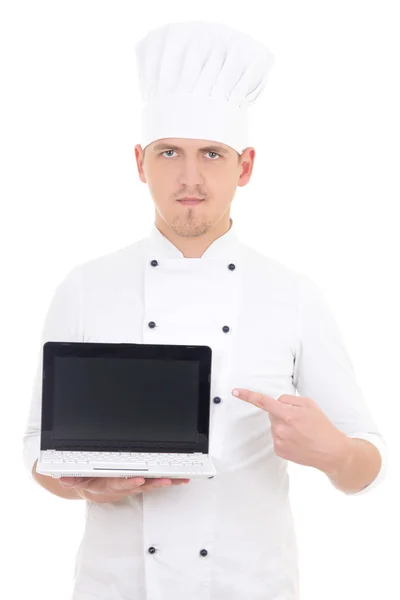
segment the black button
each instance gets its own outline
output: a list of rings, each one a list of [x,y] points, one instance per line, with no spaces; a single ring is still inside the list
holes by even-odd
[[[227,325],[223,326],[222,330],[226,333],[229,332],[230,329],[229,326],[225,326]]]
[[[228,265],[228,268],[232,271],[236,268],[235,264],[231,263]]]
[[[203,556],[207,556],[208,553],[206,549],[202,549],[200,552],[200,555]]]
[[[148,551],[150,554],[154,554],[156,551],[157,550],[153,547],[149,547]]]
[[[148,323],[148,324],[150,328],[154,328],[156,326],[155,322],[152,321]]]
[[[221,398],[219,397],[215,397],[213,400],[213,402],[217,404],[221,402]]]
[[[158,261],[154,259],[155,260],[152,260],[150,264],[154,267],[154,266],[158,266]]]

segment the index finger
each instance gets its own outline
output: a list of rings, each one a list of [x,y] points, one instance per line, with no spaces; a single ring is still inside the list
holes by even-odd
[[[65,484],[67,488],[68,487],[75,487],[80,484],[89,482],[89,481],[94,478],[86,477],[60,477],[59,479],[60,483]]]
[[[287,415],[288,405],[283,404],[271,397],[262,393],[245,389],[236,388],[236,389],[232,391],[233,395],[243,400],[253,404],[258,407],[268,412],[272,415],[276,417],[284,419]],[[235,392],[239,392],[236,394]]]

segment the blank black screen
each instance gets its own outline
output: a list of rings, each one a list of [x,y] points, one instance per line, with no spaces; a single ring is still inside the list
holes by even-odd
[[[200,362],[193,360],[137,359],[130,358],[57,356],[54,363],[53,396],[53,438],[61,440],[91,440],[149,442],[197,442],[198,420]]]

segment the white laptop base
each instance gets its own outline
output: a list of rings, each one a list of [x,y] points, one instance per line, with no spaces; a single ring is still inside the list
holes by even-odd
[[[208,454],[198,453],[172,453],[106,452],[66,451],[47,450],[41,451],[36,471],[41,474],[50,476],[54,478],[67,477],[125,477],[164,478],[198,478],[214,476],[217,472]]]

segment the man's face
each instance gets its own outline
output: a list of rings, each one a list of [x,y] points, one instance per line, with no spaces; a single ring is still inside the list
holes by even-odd
[[[212,227],[229,211],[237,186],[244,186],[250,180],[255,154],[254,148],[246,148],[240,156],[233,148],[221,143],[206,140],[179,138],[165,138],[157,140],[146,147],[143,160],[143,151],[140,145],[135,146],[135,152],[140,180],[147,183],[157,211],[164,221],[178,234],[189,236],[201,235]],[[184,205],[177,200],[186,196],[205,199],[200,203],[193,205]]]

